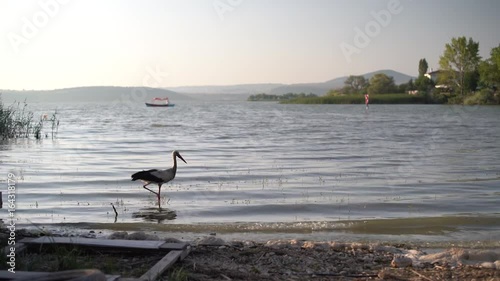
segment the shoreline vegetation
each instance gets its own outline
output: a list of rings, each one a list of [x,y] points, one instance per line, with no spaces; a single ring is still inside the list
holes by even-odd
[[[474,93],[467,97],[462,98],[449,92],[434,91],[430,93],[425,92],[413,94],[401,93],[388,93],[370,94],[370,104],[437,104],[482,105],[500,105],[500,94],[488,89],[484,89]],[[309,94],[299,93],[301,94],[290,93],[283,95],[272,95],[264,93],[250,96],[246,101],[259,102],[267,102],[276,101],[282,104],[365,104],[365,99],[363,94],[340,94],[336,91],[323,96],[318,96],[313,94]]]
[[[251,96],[247,101],[278,101],[282,104],[365,104],[365,99],[363,95],[318,96],[310,94],[310,95],[297,94],[287,94],[289,97],[293,95],[293,98],[286,98],[287,96],[260,94],[255,96]],[[432,101],[429,97],[421,95],[410,95],[398,93],[386,94],[370,95],[370,104],[424,104],[437,103]]]
[[[285,104],[364,104],[364,94],[370,95],[370,104],[449,104],[472,105],[500,105],[500,46],[491,49],[490,58],[483,60],[479,55],[479,43],[470,38],[460,37],[452,38],[451,42],[445,45],[445,49],[439,61],[439,71],[429,70],[428,64],[425,58],[419,60],[418,67],[418,76],[415,80],[411,79],[406,83],[396,85],[394,77],[384,73],[377,73],[370,77],[351,75],[345,79],[343,88],[332,89],[323,96],[317,96],[313,94],[295,93],[290,93],[283,95],[275,95],[261,94],[249,96],[248,101],[278,101]]]
[[[344,96],[329,96],[298,98],[280,102],[286,104],[365,104],[365,99],[363,95],[346,95]],[[370,104],[424,104],[431,103],[426,96],[401,94],[396,93],[394,94],[386,94],[370,95]]]
[[[0,140],[24,138],[29,138],[33,137],[38,140],[44,137],[48,138],[49,134],[48,132],[44,132],[44,128],[45,122],[50,122],[50,126],[51,130],[50,135],[54,139],[57,135],[59,124],[59,120],[57,116],[57,109],[49,118],[48,114],[44,114],[38,119],[34,117],[34,113],[28,110],[26,102],[16,102],[9,106],[5,106],[3,103],[0,94]]]

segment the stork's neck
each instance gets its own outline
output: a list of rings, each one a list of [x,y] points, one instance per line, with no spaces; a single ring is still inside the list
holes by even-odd
[[[175,175],[177,167],[177,163],[176,158],[177,158],[175,154],[173,154],[173,161],[174,165],[173,163],[173,168],[172,168]]]

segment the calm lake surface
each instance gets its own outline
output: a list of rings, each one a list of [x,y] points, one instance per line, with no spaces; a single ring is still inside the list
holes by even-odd
[[[452,239],[456,237],[484,240],[500,240],[500,108],[427,105],[373,105],[367,110],[361,105],[282,105],[274,103],[195,101],[178,102],[174,108],[147,108],[142,104],[47,103],[29,105],[38,113],[52,113],[56,107],[61,119],[57,139],[7,141],[0,145],[0,164],[4,172],[0,179],[5,183],[9,171],[17,174],[16,195],[16,216],[18,225],[61,225],[94,226],[101,224],[110,228],[129,227],[186,231],[210,231],[303,232],[391,235],[422,235],[423,239]],[[142,188],[141,182],[130,182],[130,175],[137,171],[154,168],[164,169],[172,166],[171,150],[179,150],[188,164],[179,161],[176,179],[162,188],[164,210],[160,213],[156,207],[156,196]],[[115,205],[119,214],[116,223],[111,203]]]

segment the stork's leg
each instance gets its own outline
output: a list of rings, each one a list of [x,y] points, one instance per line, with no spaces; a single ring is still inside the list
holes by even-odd
[[[158,193],[146,187],[146,186],[150,184],[151,183],[148,183],[146,184],[142,187],[149,191],[157,195],[158,197]]]
[[[162,184],[158,184],[158,188],[159,187],[157,195],[158,199],[158,204],[160,210],[161,208],[161,196],[160,198],[161,188]]]
[[[156,192],[146,187],[146,186],[150,184],[151,183],[148,183],[146,184],[142,187],[153,193],[157,196],[158,200],[158,203],[160,207],[160,199],[159,201],[160,196],[159,192]]]

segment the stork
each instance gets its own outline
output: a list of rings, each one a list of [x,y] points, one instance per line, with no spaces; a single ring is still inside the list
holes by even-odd
[[[161,210],[160,199],[160,194],[162,185],[174,179],[176,174],[177,164],[176,157],[179,157],[183,162],[187,164],[187,163],[183,158],[178,151],[174,150],[172,153],[173,161],[173,167],[165,170],[156,170],[158,169],[145,170],[135,173],[131,176],[133,181],[140,180],[144,182],[143,188],[144,188],[153,193],[156,194],[158,201],[158,205]],[[158,193],[146,187],[152,183],[158,184]]]

